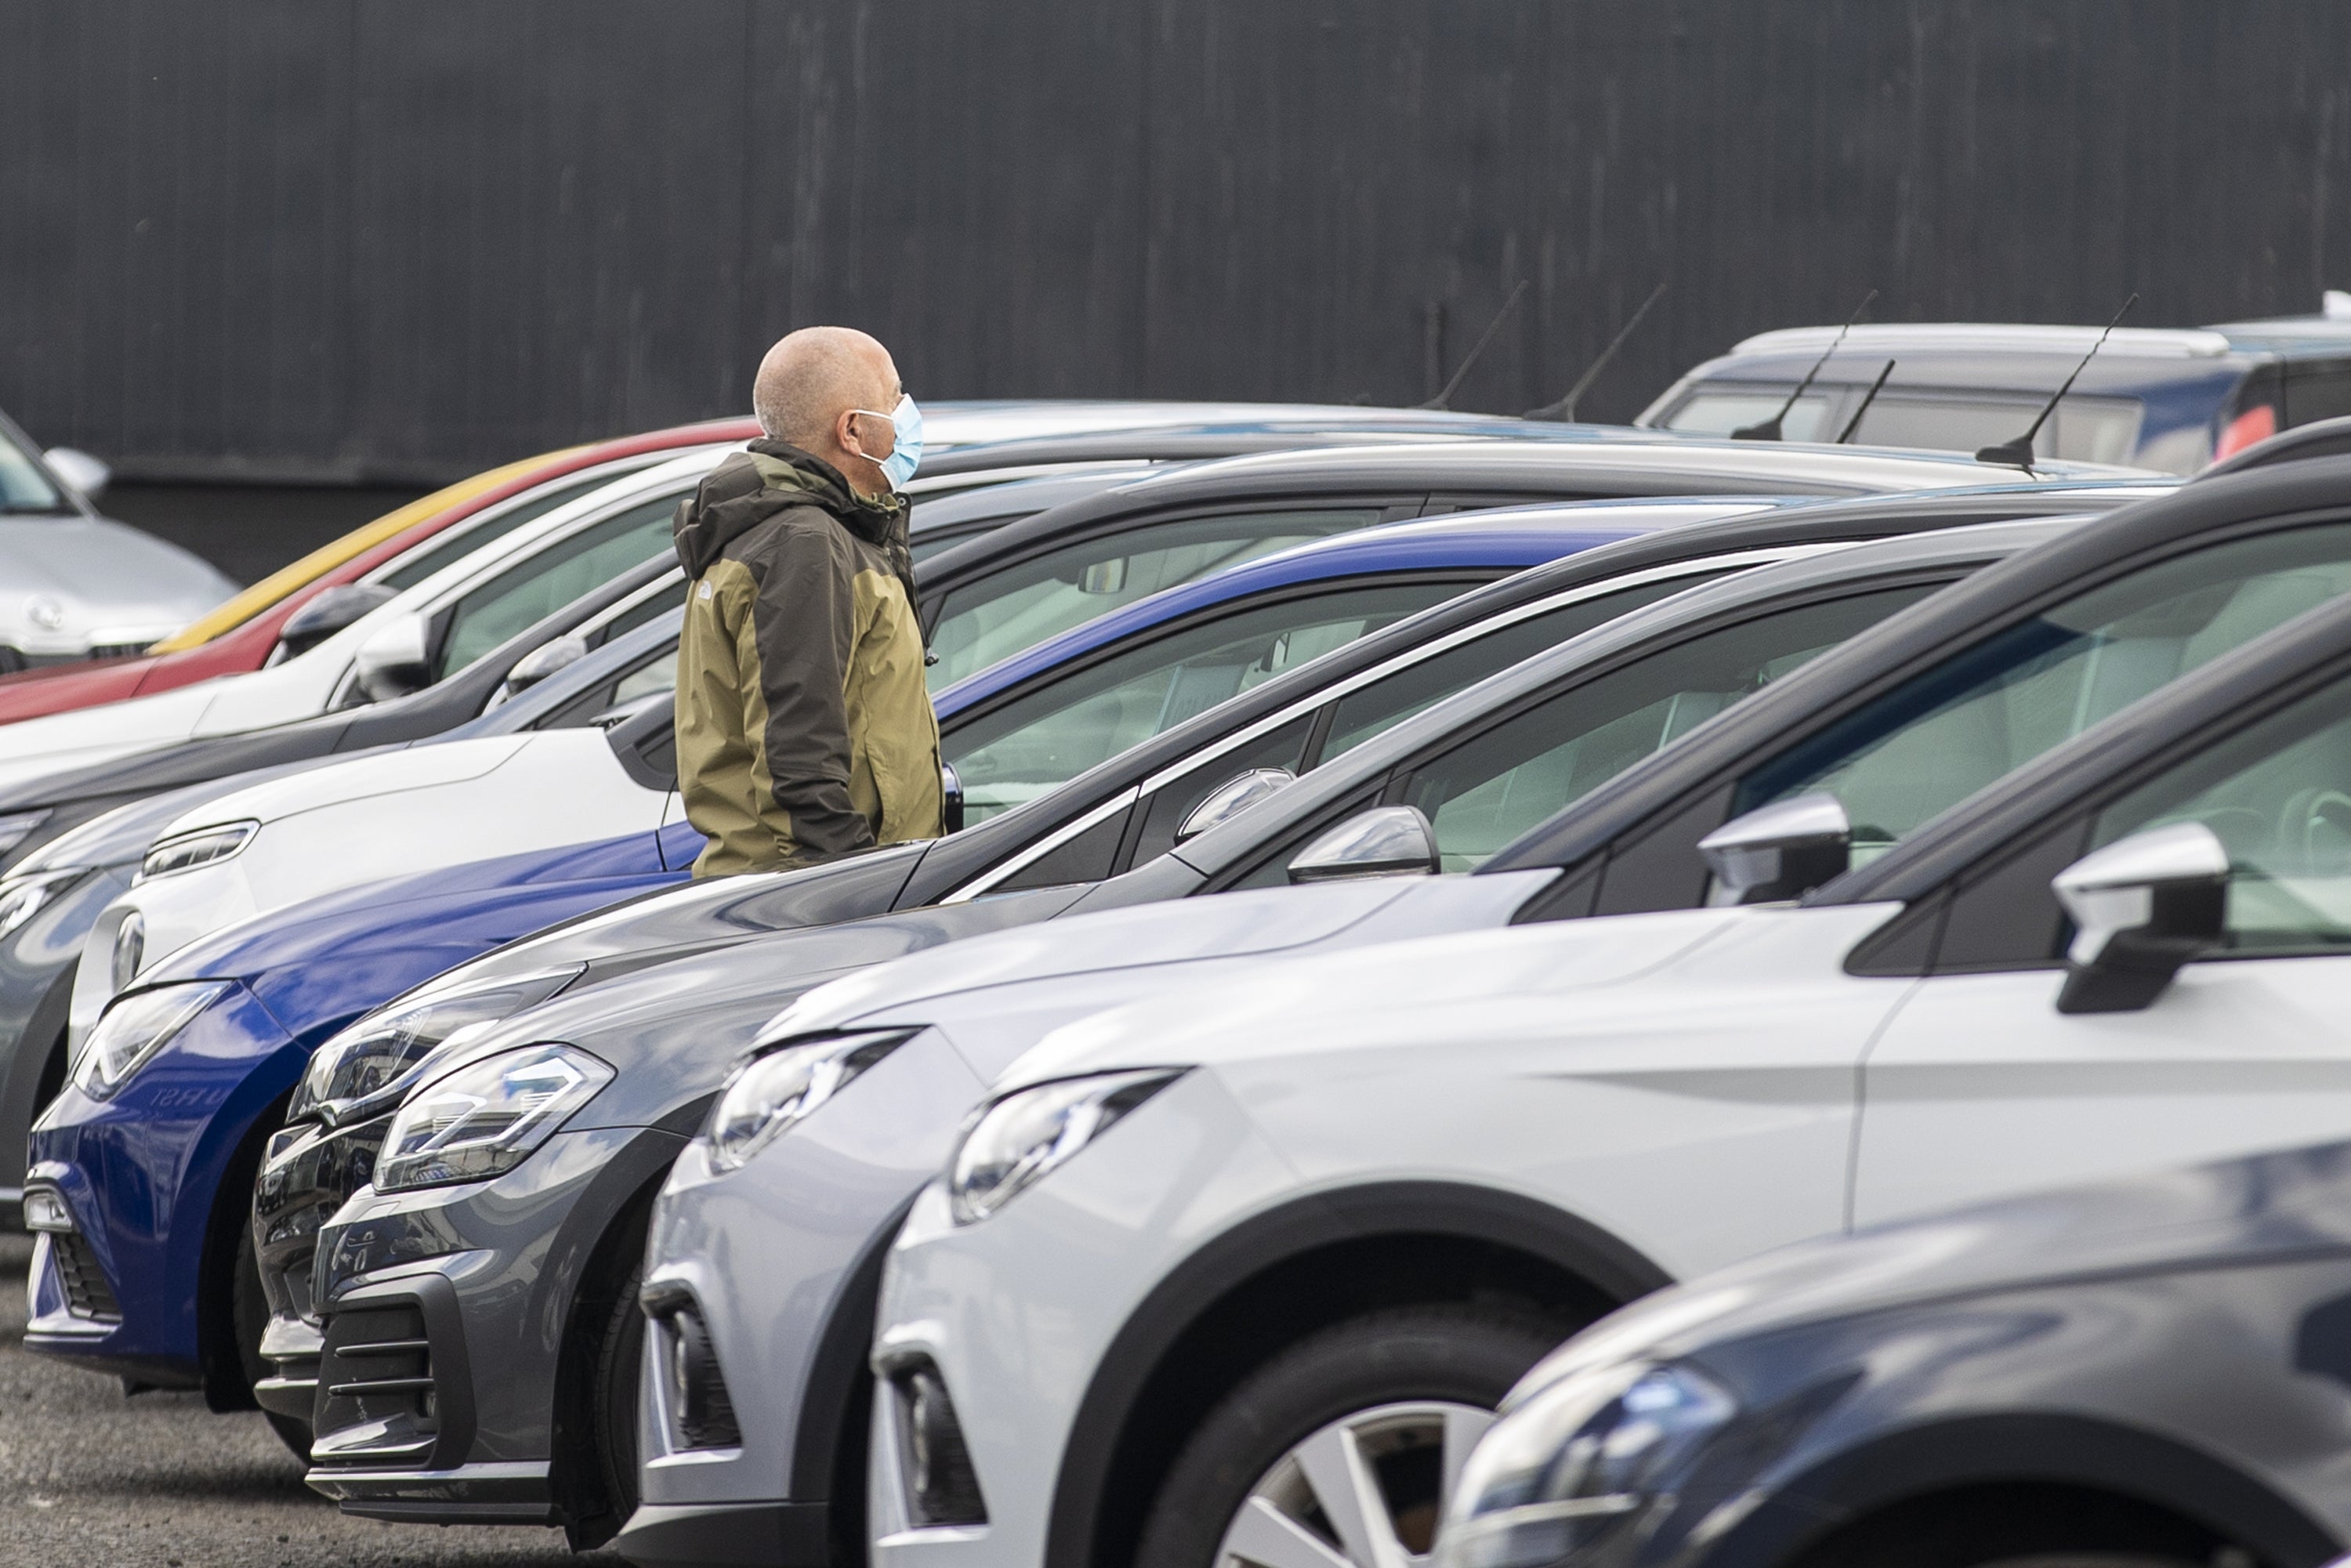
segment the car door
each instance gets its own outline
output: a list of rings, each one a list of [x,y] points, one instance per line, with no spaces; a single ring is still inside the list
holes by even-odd
[[[1853,1215],[1862,1224],[2005,1193],[2341,1136],[2351,1118],[2351,689],[2335,687],[2166,763],[2156,775],[2068,818],[1967,881],[1953,895],[1934,973],[1918,981],[1867,1056]],[[2185,821],[2206,823],[2228,847],[2232,865],[2224,946],[2184,969],[2144,1010],[2067,1015],[2056,1011],[2065,929],[2047,879],[2081,854],[2144,830]]]

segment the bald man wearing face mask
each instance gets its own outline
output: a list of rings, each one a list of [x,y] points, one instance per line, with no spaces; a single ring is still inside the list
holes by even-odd
[[[690,584],[679,651],[675,712],[679,784],[688,819],[709,841],[694,866],[696,877],[813,864],[881,845],[935,837],[942,831],[943,797],[936,722],[928,694],[907,538],[907,502],[897,491],[920,460],[920,419],[882,344],[861,331],[820,326],[792,332],[767,352],[754,382],[754,411],[767,436],[720,465],[677,510],[673,536]]]

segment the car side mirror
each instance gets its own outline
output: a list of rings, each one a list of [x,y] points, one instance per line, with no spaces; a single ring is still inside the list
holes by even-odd
[[[392,598],[398,591],[386,584],[350,583],[328,588],[316,594],[287,618],[280,627],[278,641],[285,657],[296,657],[354,623]]]
[[[1698,848],[1713,877],[1707,900],[1709,906],[1732,906],[1792,900],[1829,882],[1850,868],[1851,829],[1844,807],[1832,794],[1812,793],[1763,806],[1731,821],[1699,841]]]
[[[942,761],[941,768],[943,798],[942,822],[944,834],[953,834],[963,831],[965,824],[966,796],[957,771],[952,765]]]
[[[2051,885],[2076,930],[2066,954],[2067,976],[2056,1009],[2067,1014],[2138,1010],[2153,1003],[2185,963],[2216,945],[2224,934],[2230,864],[2225,847],[2207,825],[2186,821],[2141,832],[2094,852],[2057,874]]]
[[[1287,867],[1289,882],[1298,884],[1383,877],[1432,875],[1441,873],[1441,861],[1434,832],[1426,817],[1416,808],[1399,805],[1374,808],[1349,819],[1311,842]]]
[[[556,637],[526,653],[510,669],[492,706],[513,697],[588,655],[590,649],[585,640],[574,633]]]
[[[369,637],[355,654],[356,683],[369,701],[383,702],[421,690],[431,682],[428,627],[424,616],[411,612],[395,619]]]
[[[45,462],[54,475],[88,498],[95,498],[110,486],[111,477],[110,466],[100,459],[76,448],[59,446],[48,449],[43,455]]]
[[[1176,832],[1174,842],[1180,845],[1227,821],[1294,780],[1295,774],[1278,766],[1247,770],[1227,780],[1200,800],[1185,818]]]

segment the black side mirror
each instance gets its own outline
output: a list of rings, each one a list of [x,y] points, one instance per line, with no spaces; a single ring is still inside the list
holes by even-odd
[[[1761,807],[1725,824],[1702,839],[1698,846],[1713,876],[1707,901],[1710,906],[1743,905],[1796,899],[1849,869],[1851,831],[1844,806],[1832,794],[1812,793]]]
[[[966,801],[964,789],[955,767],[943,761],[941,765],[943,797],[943,832],[947,834],[959,832],[964,830]]]
[[[2184,964],[2219,943],[2224,933],[2230,864],[2225,847],[2207,825],[2187,821],[2136,834],[2086,855],[2053,879],[2053,888],[2076,929],[2067,951],[2067,976],[2056,1009],[2069,1014],[2139,1010],[2153,1003]]]
[[[297,656],[355,622],[395,596],[398,591],[388,584],[350,583],[321,590],[282,622],[278,641],[285,658]]]
[[[1180,823],[1173,841],[1179,845],[1224,822],[1295,779],[1291,770],[1277,767],[1249,769],[1224,782],[1197,803]]]
[[[1438,848],[1429,821],[1416,808],[1402,805],[1374,808],[1347,820],[1310,843],[1287,867],[1289,882],[1301,884],[1354,879],[1438,874],[1442,868]]]

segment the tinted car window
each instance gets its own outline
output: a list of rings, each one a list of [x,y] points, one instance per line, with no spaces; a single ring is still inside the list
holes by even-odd
[[[2211,829],[2228,849],[2231,869],[2227,906],[2225,948],[2237,956],[2344,951],[2351,946],[2351,694],[2335,687],[2189,758],[2109,806],[2095,821],[2093,842],[2100,846],[2141,831],[2184,821],[2201,822]]]
[[[1429,817],[1447,872],[1473,870],[1512,839],[1747,695],[1933,591],[1935,584],[1919,584],[1792,607],[1689,639],[1535,706],[1411,772],[1402,798]]]
[[[565,504],[613,481],[607,474],[566,484],[554,485],[519,498],[509,507],[483,518],[456,526],[447,536],[403,554],[385,569],[369,579],[404,591],[445,567]]]
[[[1351,693],[1340,700],[1315,763],[1325,762],[1350,750],[1444,698],[1514,664],[1645,605],[1722,574],[1716,570],[1648,582],[1561,606],[1499,629],[1419,661]]]
[[[1951,657],[1750,775],[1738,786],[1734,812],[1815,789],[1832,793],[1843,803],[1852,824],[1855,864],[1865,863],[1933,816],[2176,677],[2351,588],[2351,525],[2335,524],[2231,541],[2156,563],[2077,597]]]
[[[461,598],[444,638],[436,679],[461,670],[509,638],[632,567],[674,549],[670,524],[677,497],[669,497],[633,507],[538,550]]]
[[[954,590],[943,601],[929,642],[937,660],[930,670],[930,685],[935,691],[1051,636],[1129,602],[1256,557],[1376,523],[1382,515],[1377,507],[1252,513],[1166,522],[1072,543]]]
[[[1865,444],[1969,452],[2014,440],[2032,425],[2044,400],[2029,396],[1915,395],[1886,392],[1865,410],[1853,439]],[[2137,400],[2068,398],[2054,411],[2035,439],[2035,453],[2042,457],[2127,465],[2136,450],[2142,411]]]
[[[975,823],[1047,791],[1173,726],[1291,668],[1462,591],[1458,579],[1341,588],[1259,606],[1172,632],[1048,684],[942,737],[943,751],[965,786],[967,823]]]
[[[5,430],[0,430],[0,512],[57,512],[64,507],[63,498],[43,474],[29,453],[21,448]]]
[[[1766,422],[1782,411],[1794,387],[1792,382],[1779,388],[1747,386],[1698,389],[1661,422],[1664,428],[1698,434],[1728,435],[1735,430]],[[1782,438],[1791,441],[1827,441],[1839,434],[1829,426],[1832,395],[1810,392],[1787,411],[1782,423]]]

